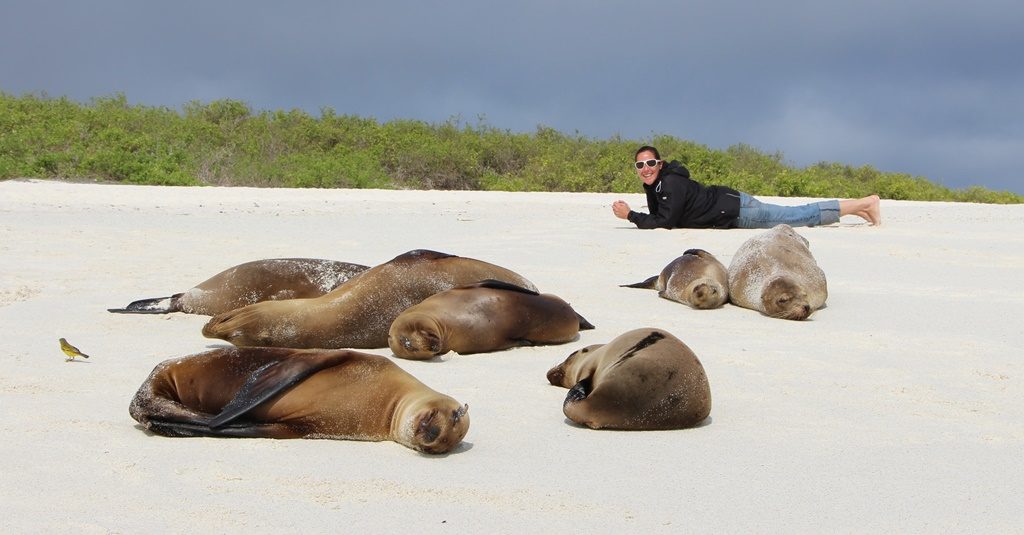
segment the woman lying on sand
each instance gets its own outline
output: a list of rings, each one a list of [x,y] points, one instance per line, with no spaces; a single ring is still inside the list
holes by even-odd
[[[634,164],[647,196],[651,214],[633,211],[626,202],[619,200],[613,203],[612,210],[616,217],[626,219],[642,229],[659,228],[770,228],[783,223],[793,226],[815,226],[836,223],[842,215],[857,215],[876,227],[881,224],[879,196],[872,195],[858,199],[822,201],[799,206],[786,206],[764,203],[745,193],[723,186],[705,186],[691,179],[688,170],[676,161],[665,164],[656,148],[644,145],[636,151]]]

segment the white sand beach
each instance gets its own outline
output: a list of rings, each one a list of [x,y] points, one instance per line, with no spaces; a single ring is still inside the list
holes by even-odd
[[[618,287],[650,277],[688,248],[708,249],[726,265],[753,230],[640,230],[612,215],[609,204],[621,197],[639,208],[643,194],[606,194],[157,187],[14,180],[0,182],[0,511],[4,533],[240,533],[244,532],[431,533],[743,532],[1008,533],[1024,528],[1024,206],[883,201],[881,228],[849,216],[834,226],[800,229],[828,280],[828,305],[804,322],[779,320],[733,306],[702,312],[658,297],[654,291]],[[509,268],[564,299],[596,326],[568,344],[417,361],[392,359],[424,383],[470,406],[471,426],[462,447],[447,455],[428,456],[391,442],[158,437],[143,430],[128,414],[128,403],[156,363],[226,344],[201,335],[206,315],[112,315],[106,309],[187,289],[230,266],[256,259],[290,257],[325,258],[374,265],[421,247],[479,259]],[[594,431],[569,423],[560,409],[567,390],[547,384],[545,373],[573,351],[640,327],[661,327],[685,341],[700,358],[709,378],[713,401],[710,419],[701,428],[655,432]],[[56,341],[63,336],[92,358],[68,363]],[[805,199],[765,199],[784,204],[804,203]],[[388,348],[367,351],[392,357]]]

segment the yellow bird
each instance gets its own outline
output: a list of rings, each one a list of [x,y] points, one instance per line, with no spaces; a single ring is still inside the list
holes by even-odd
[[[76,357],[80,356],[84,358],[88,358],[90,357],[82,352],[76,347],[67,342],[65,338],[60,338],[59,341],[61,349],[68,357],[65,361],[72,361]]]

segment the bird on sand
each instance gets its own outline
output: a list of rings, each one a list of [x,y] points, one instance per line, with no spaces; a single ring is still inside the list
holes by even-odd
[[[77,357],[89,358],[89,356],[80,351],[78,348],[70,344],[66,339],[62,337],[59,341],[61,349],[68,357],[65,361],[73,361]]]

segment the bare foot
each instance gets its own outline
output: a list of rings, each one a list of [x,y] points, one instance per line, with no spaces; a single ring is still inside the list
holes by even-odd
[[[881,225],[880,202],[878,195],[871,195],[859,199],[855,199],[840,201],[840,215],[855,215],[865,220],[875,227]]]
[[[880,203],[880,198],[876,195],[871,195],[863,199],[867,201],[867,206],[858,215],[869,221],[874,226],[881,226]]]

